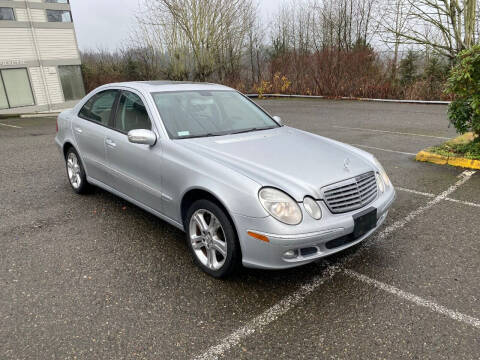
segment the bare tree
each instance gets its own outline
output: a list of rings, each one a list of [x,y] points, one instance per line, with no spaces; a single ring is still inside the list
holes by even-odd
[[[407,32],[408,16],[411,12],[411,6],[408,2],[408,0],[385,0],[382,4],[380,10],[377,14],[377,21],[380,28],[379,34],[380,38],[387,47],[393,54],[393,58],[391,64],[391,75],[392,79],[396,79],[399,61],[400,59],[400,48],[402,44],[402,39],[401,34]]]
[[[428,46],[438,53],[448,57],[453,60],[459,52],[472,46],[475,42],[475,32],[477,17],[477,0],[406,0],[409,10],[404,16],[405,21],[404,26],[400,28],[396,28],[395,24],[386,24],[387,29],[404,44],[410,44]]]
[[[376,5],[379,1],[371,0],[335,0],[331,1],[319,0],[312,0],[310,6],[310,10],[314,19],[315,46],[317,50],[321,48],[335,48],[349,50],[353,47],[359,45],[367,45],[376,31],[376,25],[373,21],[373,17],[376,10]]]
[[[476,23],[475,41],[476,44],[480,39],[480,12],[477,10],[480,9],[480,0],[477,0],[476,10],[477,9],[476,19],[475,23]]]
[[[251,13],[255,11],[252,0],[143,0],[142,6],[143,10],[137,18],[140,26],[152,41],[155,46],[167,52],[174,66],[173,73],[184,74],[184,67],[188,65],[187,57],[191,55],[192,60],[192,71],[194,79],[204,81],[214,73],[219,76],[219,80],[223,80],[226,75],[237,72],[244,47]]]
[[[292,2],[283,2],[274,17],[270,26],[271,30],[270,31],[271,41],[273,49],[273,58],[286,52],[290,49],[294,49],[297,47],[296,38],[296,26],[295,22],[305,3],[303,0],[296,3]]]
[[[248,60],[251,74],[251,85],[260,82],[262,74],[262,66],[265,61],[263,57],[264,51],[264,42],[263,35],[265,30],[263,25],[256,13],[251,16],[249,21],[247,37],[248,47]]]

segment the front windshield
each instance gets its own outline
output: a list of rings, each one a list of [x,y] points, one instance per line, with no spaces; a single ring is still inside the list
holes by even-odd
[[[169,136],[173,139],[213,136],[223,135],[276,128],[278,124],[253,103],[240,94],[234,91],[181,91],[152,93],[153,97]]]

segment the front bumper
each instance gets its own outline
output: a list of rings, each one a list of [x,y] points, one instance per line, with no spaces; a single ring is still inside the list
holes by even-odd
[[[385,221],[389,210],[395,199],[396,195],[394,188],[390,186],[390,189],[364,208],[346,214],[332,214],[323,202],[318,202],[322,209],[323,215],[322,220],[315,220],[305,213],[301,224],[294,226],[284,225],[271,217],[259,218],[253,218],[235,214],[235,221],[239,235],[243,258],[243,265],[247,267],[266,269],[282,269],[296,267],[336,253],[362,242],[376,232]],[[371,207],[377,208],[377,222],[376,227],[366,234],[357,239],[353,239],[354,223],[353,216]],[[259,240],[248,235],[249,231],[266,236],[269,242]],[[298,255],[289,258],[284,254],[291,249]]]

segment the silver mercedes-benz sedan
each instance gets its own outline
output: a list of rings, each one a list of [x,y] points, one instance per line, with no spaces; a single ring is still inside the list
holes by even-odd
[[[81,195],[93,184],[121,197],[186,232],[188,245],[197,264],[206,272],[215,277],[226,277],[242,264],[248,268],[281,269],[302,265],[343,250],[363,241],[382,225],[395,198],[395,191],[385,171],[377,160],[369,153],[336,141],[283,125],[279,117],[273,117],[240,93],[228,87],[212,84],[165,82],[156,81],[120,83],[102,86],[89,94],[74,108],[61,113],[58,118],[56,142],[65,161],[68,178],[74,191]]]

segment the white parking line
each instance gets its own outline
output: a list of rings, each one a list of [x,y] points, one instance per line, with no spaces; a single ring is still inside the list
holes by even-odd
[[[476,171],[465,171],[459,175],[460,179],[453,185],[451,186],[445,191],[428,202],[426,205],[422,206],[408,214],[405,218],[396,222],[385,229],[379,236],[380,240],[391,233],[403,227],[410,222],[419,215],[424,213],[435,205],[446,199],[448,196],[454,192],[467,181],[468,181],[475,172]]]
[[[1,123],[0,124],[2,126],[14,128],[21,129],[22,127],[12,125]]]
[[[435,194],[422,192],[414,190],[399,187],[395,187],[396,190],[400,191],[414,194],[432,198],[436,196]],[[480,204],[472,202],[464,201],[451,198],[447,197],[445,200],[450,202],[457,203],[473,207],[477,207],[480,208]]]
[[[416,154],[412,153],[398,151],[386,149],[375,147],[363,145],[357,144],[351,144],[354,146],[368,149],[372,149],[387,152],[396,153],[404,155],[412,156],[416,156]]]
[[[216,345],[213,346],[204,353],[195,358],[195,360],[215,360],[225,355],[228,350],[237,345],[244,339],[250,335],[264,328],[301,302],[321,285],[333,277],[344,269],[345,265],[360,255],[377,241],[383,239],[394,231],[402,228],[418,216],[446,198],[450,194],[470,179],[475,172],[471,171],[466,171],[460,175],[461,179],[444,192],[433,199],[423,206],[413,211],[404,218],[396,222],[382,231],[376,238],[366,244],[355,253],[342,259],[333,265],[329,265],[324,274],[315,276],[310,282],[301,286],[298,290],[281,300],[245,325],[224,338]],[[327,260],[323,262],[329,264]]]
[[[339,126],[335,126],[335,125],[331,127],[342,129],[358,130],[363,131],[386,133],[400,135],[415,136],[433,138],[445,140],[451,140],[451,138],[446,137],[442,137],[429,135],[412,133],[408,133],[391,131],[374,129],[364,128],[349,127]]]
[[[195,360],[215,360],[224,355],[228,350],[237,345],[244,339],[255,332],[265,327],[276,320],[305,299],[310,294],[318,287],[341,271],[341,267],[331,266],[326,269],[326,274],[320,276],[316,276],[309,282],[301,286],[298,290],[284,298],[261,314],[250,321],[245,325],[223,339],[219,344],[212,347],[203,354],[195,358]]]
[[[464,201],[450,198],[445,199],[450,202],[457,203],[469,206],[476,207],[480,208],[480,204],[475,203],[471,202]]]
[[[364,275],[348,269],[343,272],[349,276],[363,282],[401,298],[416,304],[417,305],[425,307],[435,312],[446,316],[450,318],[467,324],[480,329],[480,319],[449,309],[430,300],[425,299],[382,282],[372,279]]]
[[[435,197],[435,194],[422,192],[414,190],[404,188],[395,186],[395,189],[399,191],[410,193],[423,196],[430,197]]]

